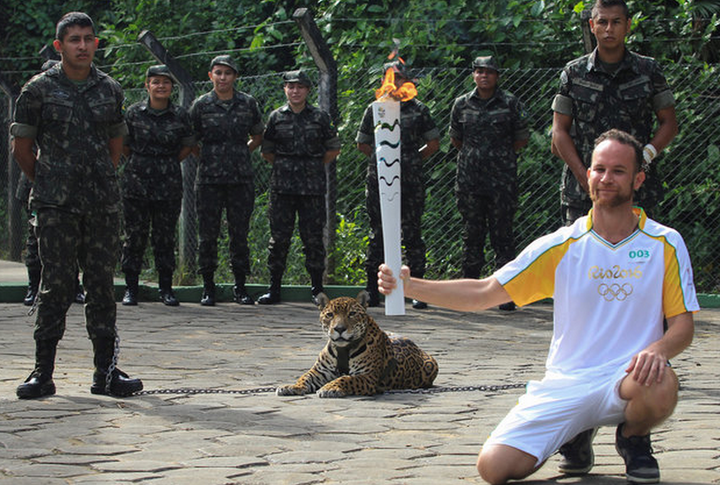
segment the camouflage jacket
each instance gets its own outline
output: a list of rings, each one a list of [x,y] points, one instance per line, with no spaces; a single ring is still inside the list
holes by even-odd
[[[415,98],[401,103],[400,112],[401,136],[401,174],[402,186],[424,187],[422,165],[422,160],[419,149],[429,141],[440,137],[440,133],[435,123],[431,117],[429,109],[421,102]],[[375,150],[374,123],[372,105],[369,105],[365,111],[361,124],[356,137],[356,142],[370,145]],[[376,156],[369,157],[368,176],[369,180],[377,180]]]
[[[252,183],[253,172],[250,154],[247,143],[250,136],[262,134],[264,127],[256,99],[249,95],[235,90],[233,99],[227,102],[220,100],[213,90],[195,100],[191,108],[190,113],[193,129],[201,145],[201,152],[197,178],[197,184],[227,184]]]
[[[262,152],[276,154],[272,167],[271,190],[278,193],[307,195],[324,195],[326,190],[326,178],[323,157],[326,152],[340,149],[340,140],[328,114],[321,110],[308,104],[300,113],[294,113],[288,104],[277,109],[270,114],[263,138]]]
[[[78,85],[68,79],[59,64],[33,77],[24,87],[18,99],[11,131],[12,136],[34,139],[40,152],[35,169],[35,178],[31,201],[32,208],[53,207],[76,213],[86,213],[91,210],[111,212],[119,210],[119,190],[116,171],[111,159],[108,140],[124,136],[127,130],[122,114],[123,91],[117,82],[93,66],[86,82]]]
[[[513,95],[498,88],[489,100],[480,99],[476,89],[471,92],[457,98],[452,106],[449,135],[463,143],[458,155],[456,190],[469,193],[482,193],[496,190],[515,182],[517,171],[517,157],[513,146],[516,141],[529,139],[529,131],[526,112],[518,99]]]
[[[653,135],[655,112],[674,105],[674,97],[660,66],[654,59],[634,53],[626,49],[624,57],[614,74],[606,71],[599,61],[596,48],[592,53],[569,62],[561,73],[559,90],[552,104],[553,111],[570,116],[573,121],[570,132],[576,148],[585,165],[589,167],[595,138],[610,128],[617,128],[634,135],[643,145],[649,142]],[[579,186],[573,176],[565,177],[563,197],[571,199],[588,199],[587,195]],[[651,177],[656,164],[652,164]]]
[[[147,99],[131,106],[126,112],[125,117],[129,132],[124,143],[131,149],[131,155],[124,167],[122,183],[124,197],[152,200],[169,200],[182,198],[182,171],[178,156],[182,147],[192,146],[195,144],[188,113],[184,108],[170,104],[167,110],[159,111],[150,108]]]

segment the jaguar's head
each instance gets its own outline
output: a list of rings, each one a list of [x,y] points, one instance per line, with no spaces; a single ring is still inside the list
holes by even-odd
[[[339,347],[346,347],[359,340],[365,336],[370,318],[366,311],[368,296],[367,291],[363,291],[355,298],[341,297],[330,300],[322,293],[318,298],[318,306],[321,311],[320,320],[324,331],[333,344]]]

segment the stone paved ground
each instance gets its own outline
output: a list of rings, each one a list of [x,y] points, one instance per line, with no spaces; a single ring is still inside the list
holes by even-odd
[[[90,395],[92,351],[82,323],[82,308],[74,304],[68,317],[68,331],[59,349],[56,373],[57,396],[24,402],[15,398],[15,388],[32,369],[32,319],[21,304],[0,304],[0,485],[108,484],[143,483],[156,485],[213,484],[380,484],[445,485],[481,483],[474,466],[476,455],[487,434],[514,403],[522,390],[459,390],[461,386],[518,384],[541,376],[551,330],[551,307],[540,304],[509,314],[493,310],[478,315],[431,309],[422,313],[411,309],[405,317],[385,317],[380,309],[370,309],[384,329],[410,337],[437,358],[441,369],[435,384],[455,391],[426,394],[386,394],[370,398],[320,399],[316,396],[281,398],[270,392],[231,394],[224,392],[266,388],[292,382],[311,365],[324,342],[314,308],[308,303],[286,303],[270,307],[245,307],[228,303],[209,309],[188,302],[173,310],[158,303],[142,303],[137,308],[118,307],[118,322],[122,338],[121,369],[143,378],[147,391],[189,388],[223,391],[215,394],[154,393],[123,399]],[[683,385],[676,414],[652,436],[665,483],[690,484],[720,483],[720,434],[718,423],[720,396],[720,309],[698,313],[696,337],[692,347],[673,363]],[[603,428],[596,439],[596,466],[588,477],[573,479],[556,475],[556,456],[527,483],[624,484],[624,468],[614,449],[614,429]]]

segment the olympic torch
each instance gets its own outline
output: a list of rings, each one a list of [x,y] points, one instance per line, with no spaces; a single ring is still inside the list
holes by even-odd
[[[400,102],[412,99],[417,93],[414,85],[408,82],[399,87],[395,87],[394,70],[391,65],[386,71],[382,87],[376,91],[376,100],[372,105],[374,121],[375,149],[380,200],[383,241],[384,259],[395,275],[399,275],[402,263],[401,248],[401,145]],[[403,282],[398,276],[398,288],[385,298],[385,315],[405,315],[405,310]]]

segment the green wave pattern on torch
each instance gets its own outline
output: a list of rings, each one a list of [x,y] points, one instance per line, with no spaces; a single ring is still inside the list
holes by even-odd
[[[388,163],[387,159],[384,157],[380,157],[379,160],[379,162],[384,164],[386,167],[390,167],[396,164],[396,163],[400,163],[400,159],[399,158],[395,158],[392,162]]]
[[[394,149],[399,147],[400,145],[400,141],[394,144],[390,142],[385,140],[381,140],[379,143],[380,146],[387,146]]]

